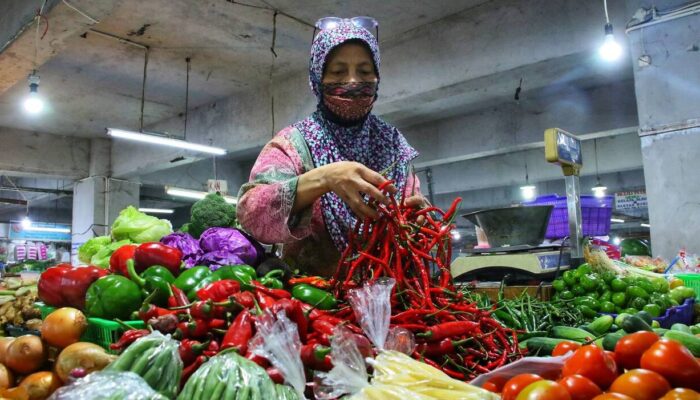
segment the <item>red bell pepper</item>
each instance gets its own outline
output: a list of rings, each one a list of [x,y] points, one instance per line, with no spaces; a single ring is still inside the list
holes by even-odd
[[[182,264],[182,253],[179,249],[162,244],[158,242],[151,242],[141,244],[135,249],[134,256],[137,272],[142,272],[150,266],[159,265],[164,267],[177,276]]]
[[[110,270],[114,273],[120,274],[129,278],[129,274],[127,268],[127,261],[133,259],[135,251],[137,247],[136,245],[127,244],[119,248],[113,252],[110,258]]]
[[[76,267],[72,267],[67,264],[62,264],[55,267],[51,267],[41,274],[38,285],[39,298],[48,305],[56,307],[62,307],[67,306],[80,309],[84,309],[85,303],[85,294],[92,283],[101,277],[107,275],[109,271],[94,266]]]

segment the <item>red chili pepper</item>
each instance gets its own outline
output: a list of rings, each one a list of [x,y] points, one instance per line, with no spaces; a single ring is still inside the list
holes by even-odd
[[[309,343],[302,346],[300,352],[301,360],[305,367],[315,370],[324,371],[329,371],[333,367],[330,356],[331,348],[320,344],[319,343],[310,341]]]
[[[291,298],[291,293],[285,290],[281,289],[273,289],[266,287],[259,282],[255,280],[251,281],[251,283],[254,286],[256,294],[260,292],[266,295],[275,298],[273,299]]]
[[[221,343],[221,349],[234,348],[240,354],[246,354],[248,343],[253,336],[253,318],[248,310],[242,310],[234,320],[228,329]]]
[[[176,285],[170,284],[173,295],[168,300],[168,306],[172,308],[175,307],[180,307],[187,306],[190,304],[186,294],[180,289],[175,286]]]
[[[215,340],[210,340],[209,344],[203,354],[207,356],[208,357],[212,357],[217,354],[220,350],[220,346],[219,342]]]
[[[127,244],[122,246],[112,253],[109,264],[110,264],[110,271],[116,274],[120,274],[129,278],[129,274],[127,268],[127,261],[133,259],[135,251],[137,247],[136,245]]]
[[[210,299],[206,301],[196,301],[189,305],[190,314],[196,319],[200,319],[209,320],[215,318],[224,318],[226,311],[224,307],[215,305]]]
[[[267,368],[270,364],[268,360],[260,355],[254,354],[249,350],[246,354],[245,352],[245,358],[251,361],[252,361],[258,365],[263,368]]]
[[[159,265],[166,268],[176,276],[179,272],[182,262],[182,253],[179,249],[157,242],[149,242],[139,245],[135,250],[133,256],[136,263],[136,270],[140,273],[149,267],[155,265]]]
[[[209,321],[208,319],[207,324],[210,330],[217,329],[222,329],[227,327],[228,325],[227,321],[224,319],[219,318],[215,318],[210,320]]]
[[[140,338],[149,335],[151,332],[147,329],[131,329],[124,332],[121,337],[116,343],[110,344],[110,349],[115,351],[122,350]]]
[[[187,381],[196,370],[209,359],[205,355],[201,355],[196,358],[194,362],[183,369],[180,382],[181,387],[183,387]]]
[[[264,311],[270,308],[275,304],[277,300],[275,298],[268,295],[261,291],[256,291],[255,294],[255,298],[257,302],[258,305],[262,311]]]
[[[255,305],[255,296],[250,292],[246,291],[233,294],[231,297],[233,299],[242,306],[247,309],[253,308]]]
[[[304,283],[322,289],[327,289],[330,287],[330,283],[325,279],[318,276],[311,276],[307,277],[301,277],[289,279],[288,284],[291,286],[295,286],[295,285]]]
[[[182,360],[184,365],[189,365],[194,362],[199,355],[203,354],[210,344],[210,342],[206,342],[202,343],[196,340],[184,338],[180,342],[178,349],[179,355]]]
[[[437,357],[449,354],[455,353],[456,349],[462,345],[466,343],[472,339],[454,340],[446,338],[438,342],[423,343],[419,343],[416,348],[417,352],[429,357],[437,356]]]
[[[276,314],[280,311],[284,311],[287,317],[296,324],[301,342],[305,344],[308,330],[308,322],[299,300],[293,299],[280,299],[271,306],[270,308],[273,314]]]
[[[333,334],[333,330],[337,325],[330,321],[325,319],[317,319],[312,321],[311,325],[313,330],[320,333],[324,335],[328,335],[329,336]]]
[[[220,302],[225,300],[236,293],[240,293],[240,283],[237,281],[228,279],[214,282],[197,291],[197,297],[201,300],[211,300],[215,302]]]
[[[277,368],[273,367],[267,367],[266,371],[268,375],[273,382],[277,384],[283,384],[284,382],[284,378],[280,371]]]
[[[472,321],[451,321],[429,327],[427,331],[416,334],[417,337],[424,338],[430,341],[438,341],[446,338],[450,338],[459,336],[470,335],[479,327],[479,323]]]

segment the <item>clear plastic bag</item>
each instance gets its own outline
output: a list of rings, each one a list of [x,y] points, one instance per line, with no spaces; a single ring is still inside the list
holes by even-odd
[[[132,372],[100,371],[89,374],[83,378],[77,380],[66,386],[61,387],[50,396],[48,400],[105,400],[109,399],[132,400],[165,400],[168,398],[154,391],[140,376]]]
[[[190,400],[195,398],[195,394],[202,399],[226,399],[230,398],[257,399],[275,399],[277,391],[275,385],[269,377],[264,369],[253,362],[237,354],[232,348],[218,354],[202,365],[188,380],[178,397],[179,400]]]
[[[105,370],[114,371],[134,372],[140,376],[155,390],[168,398],[174,398],[177,393],[183,368],[183,363],[179,356],[178,348],[179,342],[173,339],[168,335],[164,335],[156,330],[148,335],[135,341],[121,354],[119,358],[110,364]]]
[[[339,326],[334,329],[331,341],[331,358],[333,361],[333,368],[328,372],[317,372],[315,377],[314,394],[317,399],[322,400],[336,399],[343,395],[357,393],[369,385],[369,377],[363,356],[360,352],[355,341],[352,337],[352,333],[346,328]]]
[[[391,292],[396,282],[393,278],[380,278],[373,284],[367,284],[360,288],[349,291],[348,298],[357,320],[367,336],[378,349],[384,350],[390,323],[391,313],[391,305],[390,300]]]
[[[284,311],[279,311],[276,316],[268,312],[256,320],[256,335],[252,340],[251,345],[253,352],[267,359],[280,371],[286,382],[292,386],[300,398],[304,398],[305,384],[306,380],[303,366],[300,355],[301,343],[296,324],[286,317]]]
[[[472,384],[480,387],[489,380],[493,378],[502,378],[509,379],[517,375],[525,373],[531,373],[546,376],[555,376],[559,374],[566,360],[573,356],[574,352],[570,352],[564,355],[555,357],[526,357],[507,365],[503,366],[488,373],[479,376],[470,382]]]

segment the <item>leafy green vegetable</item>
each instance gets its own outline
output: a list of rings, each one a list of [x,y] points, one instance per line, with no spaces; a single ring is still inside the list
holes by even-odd
[[[98,236],[92,238],[88,240],[79,247],[78,252],[78,256],[80,261],[84,263],[90,263],[93,256],[101,249],[106,246],[110,244],[112,240],[110,236]]]
[[[128,240],[121,240],[123,241],[114,242],[102,247],[93,255],[89,261],[90,264],[101,268],[109,268],[109,264],[110,258],[113,252],[124,245],[132,243]]]
[[[172,233],[172,224],[167,220],[154,217],[140,212],[131,205],[120,212],[120,214],[114,222],[112,226],[112,237],[116,240],[129,240],[135,243],[156,242],[166,235]]]
[[[191,220],[187,231],[194,237],[198,237],[207,229],[213,227],[231,227],[235,225],[236,221],[236,207],[226,202],[222,195],[216,193],[210,193],[205,198],[194,203],[191,209]]]

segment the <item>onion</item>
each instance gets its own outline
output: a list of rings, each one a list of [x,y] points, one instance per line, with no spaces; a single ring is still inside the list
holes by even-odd
[[[5,358],[8,346],[16,339],[13,337],[0,337],[0,363],[4,364],[5,362]]]
[[[55,373],[46,371],[37,372],[28,376],[22,380],[19,386],[25,389],[29,395],[29,400],[46,400],[53,392],[59,388],[62,384],[59,378]]]
[[[37,370],[43,365],[46,360],[46,352],[43,343],[39,337],[32,335],[23,335],[12,341],[7,349],[5,356],[5,365],[16,373],[23,374],[28,374]]]
[[[55,371],[63,382],[68,382],[71,373],[74,369],[79,368],[83,369],[87,373],[101,370],[114,360],[116,356],[107,354],[103,348],[95,344],[83,342],[79,342],[66,347],[59,355],[55,364]]]
[[[1,364],[0,365],[0,389],[5,389],[14,386],[14,377],[12,373],[5,365]]]
[[[80,311],[74,308],[64,307],[53,312],[46,317],[41,326],[41,334],[43,339],[50,345],[60,348],[64,348],[79,341],[81,336],[87,328],[87,321],[85,315]]]

